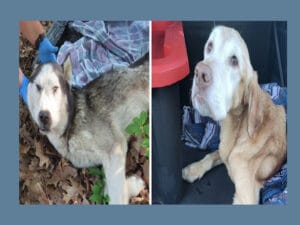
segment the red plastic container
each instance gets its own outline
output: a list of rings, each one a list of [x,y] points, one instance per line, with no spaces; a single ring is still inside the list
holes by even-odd
[[[189,74],[189,67],[183,30],[181,22],[161,21],[153,21],[152,24],[152,87],[156,88],[168,86],[177,82],[181,80]]]

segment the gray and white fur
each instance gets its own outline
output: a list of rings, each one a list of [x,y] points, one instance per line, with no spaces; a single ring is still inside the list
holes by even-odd
[[[101,76],[80,89],[71,88],[71,78],[72,70],[69,58],[65,63],[63,69],[60,65],[53,63],[48,63],[43,65],[39,65],[34,71],[28,86],[28,106],[33,119],[38,126],[41,133],[45,134],[56,149],[62,156],[71,161],[73,165],[80,168],[94,166],[102,164],[106,175],[106,186],[108,194],[110,198],[110,204],[127,204],[130,197],[137,195],[144,186],[143,180],[136,176],[125,178],[125,167],[128,135],[126,134],[125,129],[132,121],[134,117],[138,116],[141,112],[149,110],[149,66],[148,61],[138,67],[115,70]]]

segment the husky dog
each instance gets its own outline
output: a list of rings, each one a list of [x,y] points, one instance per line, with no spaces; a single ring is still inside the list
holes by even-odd
[[[147,111],[149,107],[148,99],[149,83],[148,61],[135,68],[129,68],[118,70],[105,74],[94,80],[81,89],[77,89],[71,88],[71,78],[72,70],[70,61],[68,58],[63,67],[54,63],[48,63],[43,65],[39,65],[33,72],[28,88],[28,106],[32,117],[34,121],[38,126],[41,133],[47,136],[49,140],[52,144],[62,156],[71,161],[73,165],[80,168],[94,166],[102,164],[106,175],[106,187],[110,200],[110,204],[127,204],[130,197],[137,195],[144,186],[143,180],[137,176],[133,176],[126,179],[125,174],[125,167],[128,135],[125,132],[126,127],[131,123],[133,118],[139,115],[141,111]]]

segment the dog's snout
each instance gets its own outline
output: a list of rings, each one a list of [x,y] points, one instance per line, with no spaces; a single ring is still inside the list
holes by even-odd
[[[48,110],[43,110],[45,111],[40,111],[39,114],[39,118],[40,122],[44,125],[48,125],[50,121],[50,114]]]
[[[212,79],[212,73],[210,67],[204,63],[200,62],[196,65],[195,69],[195,73],[196,81],[199,86],[206,86],[210,84]]]

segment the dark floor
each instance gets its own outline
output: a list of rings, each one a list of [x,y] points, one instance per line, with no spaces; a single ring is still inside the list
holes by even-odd
[[[198,180],[191,184],[187,182],[183,182],[182,194],[182,198],[179,204],[231,204],[233,199],[234,190],[234,186],[229,177],[226,169],[224,165],[221,165],[206,173],[202,179]],[[185,147],[183,150],[183,166],[185,166],[204,157],[207,152],[195,149],[190,149]]]

